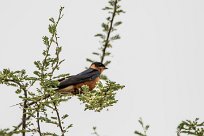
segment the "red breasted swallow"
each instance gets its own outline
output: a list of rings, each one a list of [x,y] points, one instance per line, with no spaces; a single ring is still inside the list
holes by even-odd
[[[97,83],[100,79],[100,74],[108,67],[105,67],[105,65],[99,62],[93,62],[90,67],[86,70],[76,75],[70,76],[69,78],[59,81],[61,83],[59,83],[57,91],[63,94],[71,93],[73,94],[77,94],[79,93],[81,88],[83,85],[87,85],[89,88],[89,90],[93,90],[95,87]]]

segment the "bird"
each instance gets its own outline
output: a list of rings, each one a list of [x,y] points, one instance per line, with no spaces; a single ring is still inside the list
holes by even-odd
[[[87,69],[80,73],[76,75],[73,75],[66,79],[58,80],[59,81],[59,85],[57,87],[56,91],[62,94],[78,94],[82,92],[83,92],[81,88],[82,86],[86,85],[88,86],[90,91],[94,89],[96,85],[100,80],[100,76],[102,72],[106,69],[108,69],[103,63],[99,62],[93,62],[88,69]]]

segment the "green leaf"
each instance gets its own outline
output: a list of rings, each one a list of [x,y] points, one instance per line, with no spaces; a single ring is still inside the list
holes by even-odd
[[[17,89],[15,93],[18,94],[20,94],[22,90],[21,89]]]
[[[57,117],[51,117],[51,119],[57,120]]]
[[[55,24],[54,18],[53,19],[52,17],[48,20]]]
[[[56,25],[54,24],[50,24],[48,28],[50,33],[53,34],[57,33],[56,32]]]
[[[109,29],[109,28],[108,24],[102,23],[103,32],[104,30],[106,33]]]
[[[108,66],[111,62],[112,61],[107,61],[103,64],[106,66]]]
[[[120,39],[120,36],[118,35],[114,35],[116,36],[111,37],[111,40],[116,40]]]
[[[48,46],[49,44],[49,38],[47,36],[43,36],[43,39],[42,37],[44,44]]]
[[[99,53],[95,52],[94,52],[92,54],[97,56],[101,55]]]
[[[56,49],[56,53],[60,53],[62,51],[62,47],[57,47]]]
[[[103,55],[108,56],[112,53],[108,52],[107,52]]]
[[[35,66],[40,70],[42,69],[42,65],[40,61],[34,61]]]
[[[106,6],[106,7],[101,10],[113,10],[113,8],[111,7]]]
[[[68,117],[70,115],[66,114],[64,115],[60,118],[64,119]]]
[[[94,61],[90,59],[87,58],[86,61],[93,63]]]
[[[100,37],[101,39],[105,39],[105,35],[101,34],[96,34],[95,37]]]
[[[34,71],[33,74],[37,75],[39,78],[41,75],[42,74],[38,71]]]
[[[125,13],[125,11],[121,10],[117,10],[117,12],[116,12],[118,15],[122,13]]]
[[[147,136],[141,133],[141,132],[135,131],[134,133],[140,136]]]
[[[123,22],[119,21],[115,23],[114,26],[118,26],[122,24],[122,23]]]

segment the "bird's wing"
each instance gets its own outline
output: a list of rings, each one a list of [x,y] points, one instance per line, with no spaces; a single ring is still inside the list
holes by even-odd
[[[90,68],[76,75],[72,76],[69,77],[69,78],[62,81],[60,83],[58,87],[60,89],[64,88],[71,85],[74,85],[88,81],[94,80],[95,78],[99,77],[100,73],[98,70],[92,69]]]

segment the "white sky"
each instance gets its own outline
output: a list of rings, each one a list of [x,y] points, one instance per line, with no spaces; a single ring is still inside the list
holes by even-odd
[[[204,96],[204,65],[203,61],[204,55],[204,7],[204,0],[123,0],[122,6],[126,13],[119,18],[123,21],[123,25],[118,28],[122,39],[114,43],[112,51],[112,62],[105,74],[115,81],[122,84],[126,85],[126,88],[117,95],[119,102],[107,112],[96,113],[92,111],[83,111],[84,106],[75,98],[70,101],[61,105],[60,110],[63,113],[68,113],[70,117],[68,124],[73,122],[74,126],[68,134],[72,136],[90,136],[92,131],[92,126],[97,126],[101,136],[133,136],[134,129],[139,128],[137,120],[141,117],[151,126],[149,133],[152,136],[176,136],[176,127],[181,120],[199,117],[204,120],[203,98]],[[60,42],[63,47],[62,58],[66,59],[62,66],[60,73],[68,73],[75,74],[83,70],[85,66],[90,65],[84,60],[88,57],[92,57],[91,53],[97,50],[99,46],[98,39],[92,36],[101,30],[100,25],[105,18],[106,13],[100,9],[104,7],[107,0],[63,0],[59,1],[51,0],[38,0],[32,1],[22,0],[16,1],[8,0],[0,1],[0,31],[1,42],[0,59],[0,71],[4,68],[9,68],[13,70],[26,69],[30,74],[35,68],[32,62],[40,59],[43,46],[40,38],[47,33],[48,18],[52,16],[57,16],[60,5],[65,6],[64,17],[59,27]],[[0,128],[5,128],[16,124],[20,121],[21,113],[18,107],[9,107],[19,101],[15,96],[14,89],[1,85],[0,105],[1,109],[0,114]],[[52,130],[54,128],[44,128]]]

